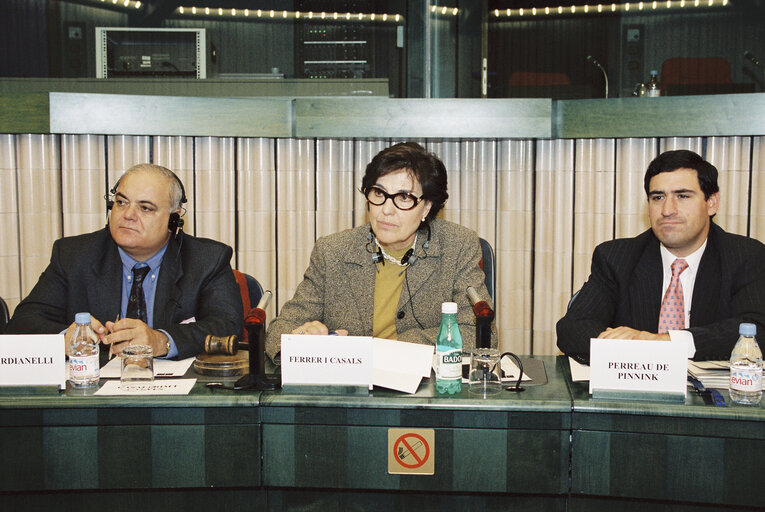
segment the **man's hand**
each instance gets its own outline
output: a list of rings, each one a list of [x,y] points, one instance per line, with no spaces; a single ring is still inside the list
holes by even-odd
[[[328,335],[329,331],[327,327],[322,323],[318,321],[310,321],[312,322],[307,322],[293,330],[290,334],[300,334],[323,335]],[[348,331],[344,329],[339,329],[334,333],[341,336],[348,336]]]
[[[105,342],[106,337],[108,333],[108,330],[100,321],[93,317],[91,317],[91,327],[94,332],[98,338],[101,342]],[[67,353],[72,341],[72,336],[76,327],[76,323],[73,322],[68,328],[65,334],[65,349]]]
[[[129,345],[148,345],[152,347],[154,356],[163,356],[167,354],[167,336],[160,331],[152,329],[145,323],[137,319],[126,318],[113,322],[106,322],[106,328],[111,332],[105,338],[104,343],[111,346],[110,351],[117,355],[121,354],[123,347]]]
[[[647,340],[670,341],[669,334],[662,334],[652,333],[645,331],[641,331],[625,326],[621,326],[614,328],[608,328],[599,334],[597,338],[604,339],[630,339]]]

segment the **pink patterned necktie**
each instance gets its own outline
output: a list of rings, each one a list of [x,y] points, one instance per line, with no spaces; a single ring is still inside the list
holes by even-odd
[[[667,333],[670,330],[681,330],[685,328],[684,298],[680,275],[688,266],[687,262],[683,259],[676,259],[671,265],[671,270],[672,274],[671,281],[662,301],[659,318],[658,331],[659,334]]]

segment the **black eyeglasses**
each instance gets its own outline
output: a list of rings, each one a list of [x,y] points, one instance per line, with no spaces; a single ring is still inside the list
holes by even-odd
[[[391,195],[379,187],[373,186],[366,191],[366,198],[368,202],[374,205],[379,206],[383,205],[390,198],[396,208],[406,211],[415,208],[422,199],[423,196],[417,197],[410,193],[404,192],[399,192]]]

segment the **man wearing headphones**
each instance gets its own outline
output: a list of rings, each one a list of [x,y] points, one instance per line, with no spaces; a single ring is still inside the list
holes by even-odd
[[[91,312],[93,329],[108,349],[101,349],[102,357],[109,353],[118,354],[128,344],[152,345],[155,356],[186,358],[202,352],[205,335],[226,336],[242,332],[243,316],[241,297],[230,266],[232,248],[212,240],[192,237],[183,233],[182,203],[187,202],[182,183],[172,171],[158,165],[140,164],[129,169],[111,190],[107,205],[110,215],[107,228],[88,234],[63,238],[55,242],[50,263],[29,295],[19,304],[7,328],[7,333],[64,333],[67,345],[74,330],[73,318],[78,311]]]

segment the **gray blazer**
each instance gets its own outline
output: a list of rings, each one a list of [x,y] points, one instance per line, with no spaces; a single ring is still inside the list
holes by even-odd
[[[376,266],[372,261],[372,243],[369,238],[370,226],[366,224],[355,228],[321,238],[316,242],[303,280],[296,289],[294,297],[282,307],[279,316],[269,325],[266,341],[266,352],[272,359],[280,351],[281,334],[290,332],[307,321],[319,320],[331,330],[347,329],[350,335],[372,336]],[[431,222],[431,233],[428,249],[422,249],[428,237],[426,228],[419,232],[415,253],[419,258],[407,270],[408,289],[405,281],[397,308],[396,328],[399,340],[434,345],[441,317],[441,303],[450,301],[458,303],[458,319],[465,349],[475,346],[475,317],[466,292],[467,286],[473,286],[484,300],[490,301],[479,262],[482,253],[476,232],[439,218]],[[496,346],[496,334],[492,332],[492,342]]]

